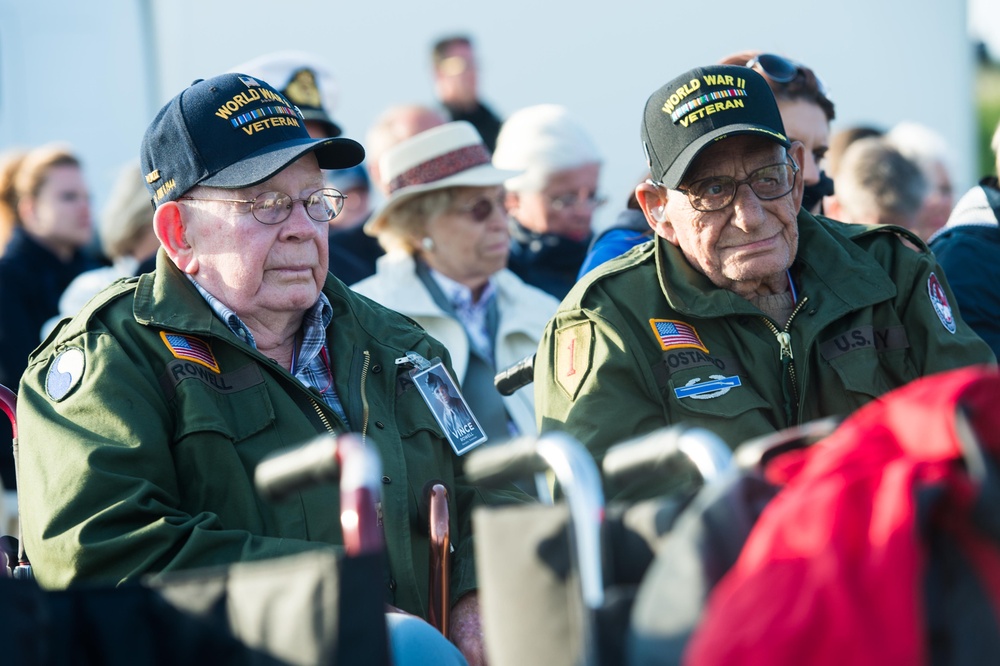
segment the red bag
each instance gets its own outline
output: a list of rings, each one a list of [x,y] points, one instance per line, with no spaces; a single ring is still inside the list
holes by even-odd
[[[803,452],[804,460],[783,469],[788,478],[785,486],[763,511],[735,565],[713,591],[701,623],[685,653],[686,664],[875,665],[931,663],[927,615],[926,579],[930,568],[932,535],[957,550],[974,575],[974,586],[987,599],[983,612],[992,628],[983,639],[995,645],[1000,631],[1000,547],[996,532],[976,521],[975,515],[992,516],[995,529],[1000,507],[986,489],[996,492],[995,464],[1000,458],[1000,375],[995,368],[969,368],[924,378],[892,392],[857,411],[830,436]],[[965,420],[975,436],[962,436]],[[994,664],[1000,656],[990,652]],[[985,498],[992,506],[981,507]]]

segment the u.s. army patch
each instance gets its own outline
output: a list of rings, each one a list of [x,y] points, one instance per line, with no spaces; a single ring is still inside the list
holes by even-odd
[[[160,337],[175,358],[191,361],[210,369],[217,374],[222,372],[208,343],[194,336],[160,331]]]
[[[589,322],[581,322],[568,327],[559,329],[555,333],[555,380],[566,392],[571,399],[575,399],[579,390],[591,367],[593,346],[593,325]]]
[[[85,356],[82,350],[78,348],[68,348],[56,356],[50,364],[46,378],[46,392],[52,400],[59,401],[66,397],[81,381],[84,373],[85,363]]]

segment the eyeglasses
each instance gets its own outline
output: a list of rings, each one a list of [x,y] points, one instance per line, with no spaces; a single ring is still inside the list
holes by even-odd
[[[495,209],[499,209],[502,213],[506,214],[505,207],[500,199],[481,198],[477,200],[470,206],[458,207],[454,209],[454,212],[464,215],[468,215],[475,221],[480,223],[486,221],[492,216]]]
[[[689,185],[687,189],[675,188],[687,196],[692,207],[701,212],[711,212],[720,210],[730,205],[734,199],[739,186],[746,184],[759,199],[767,201],[781,198],[793,190],[798,166],[794,162],[767,166],[755,170],[745,179],[739,180],[726,176],[714,176],[698,180]]]
[[[582,198],[577,192],[556,197],[548,197],[549,208],[556,212],[560,212],[571,209],[581,204],[591,211],[601,206],[607,201],[606,197],[600,196],[595,193],[591,193]]]
[[[816,83],[816,87],[820,95],[827,97],[824,85],[815,72],[799,64],[781,56],[767,53],[763,53],[752,58],[746,63],[746,67],[754,69],[767,78],[774,82],[787,85],[791,83],[799,76],[805,76],[807,71],[811,74]]]
[[[249,211],[258,222],[267,225],[276,225],[288,219],[295,203],[302,202],[307,215],[316,222],[328,222],[336,217],[342,210],[347,196],[332,188],[322,188],[301,199],[294,199],[282,192],[265,192],[250,200],[239,200],[189,197],[180,197],[180,200],[213,201],[250,205]]]

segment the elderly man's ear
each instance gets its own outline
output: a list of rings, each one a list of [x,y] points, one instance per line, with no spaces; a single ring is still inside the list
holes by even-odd
[[[637,186],[635,192],[637,201],[644,214],[647,222],[655,233],[670,242],[676,244],[674,230],[667,217],[666,208],[669,194],[665,187],[653,185],[649,180]]]
[[[194,275],[197,271],[197,260],[187,239],[187,227],[180,205],[171,201],[159,206],[154,213],[154,231],[161,244],[169,257],[181,271]]]
[[[803,143],[799,141],[793,141],[790,148],[788,150],[788,154],[797,166],[798,170],[795,177],[795,185],[792,191],[793,202],[795,211],[798,211],[801,206],[804,194],[804,180],[802,168],[804,163],[805,147]]]

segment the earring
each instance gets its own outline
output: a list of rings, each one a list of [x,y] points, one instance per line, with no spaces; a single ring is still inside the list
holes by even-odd
[[[421,242],[421,246],[424,251],[429,252],[433,251],[435,246],[433,239],[428,236],[423,237]]]

